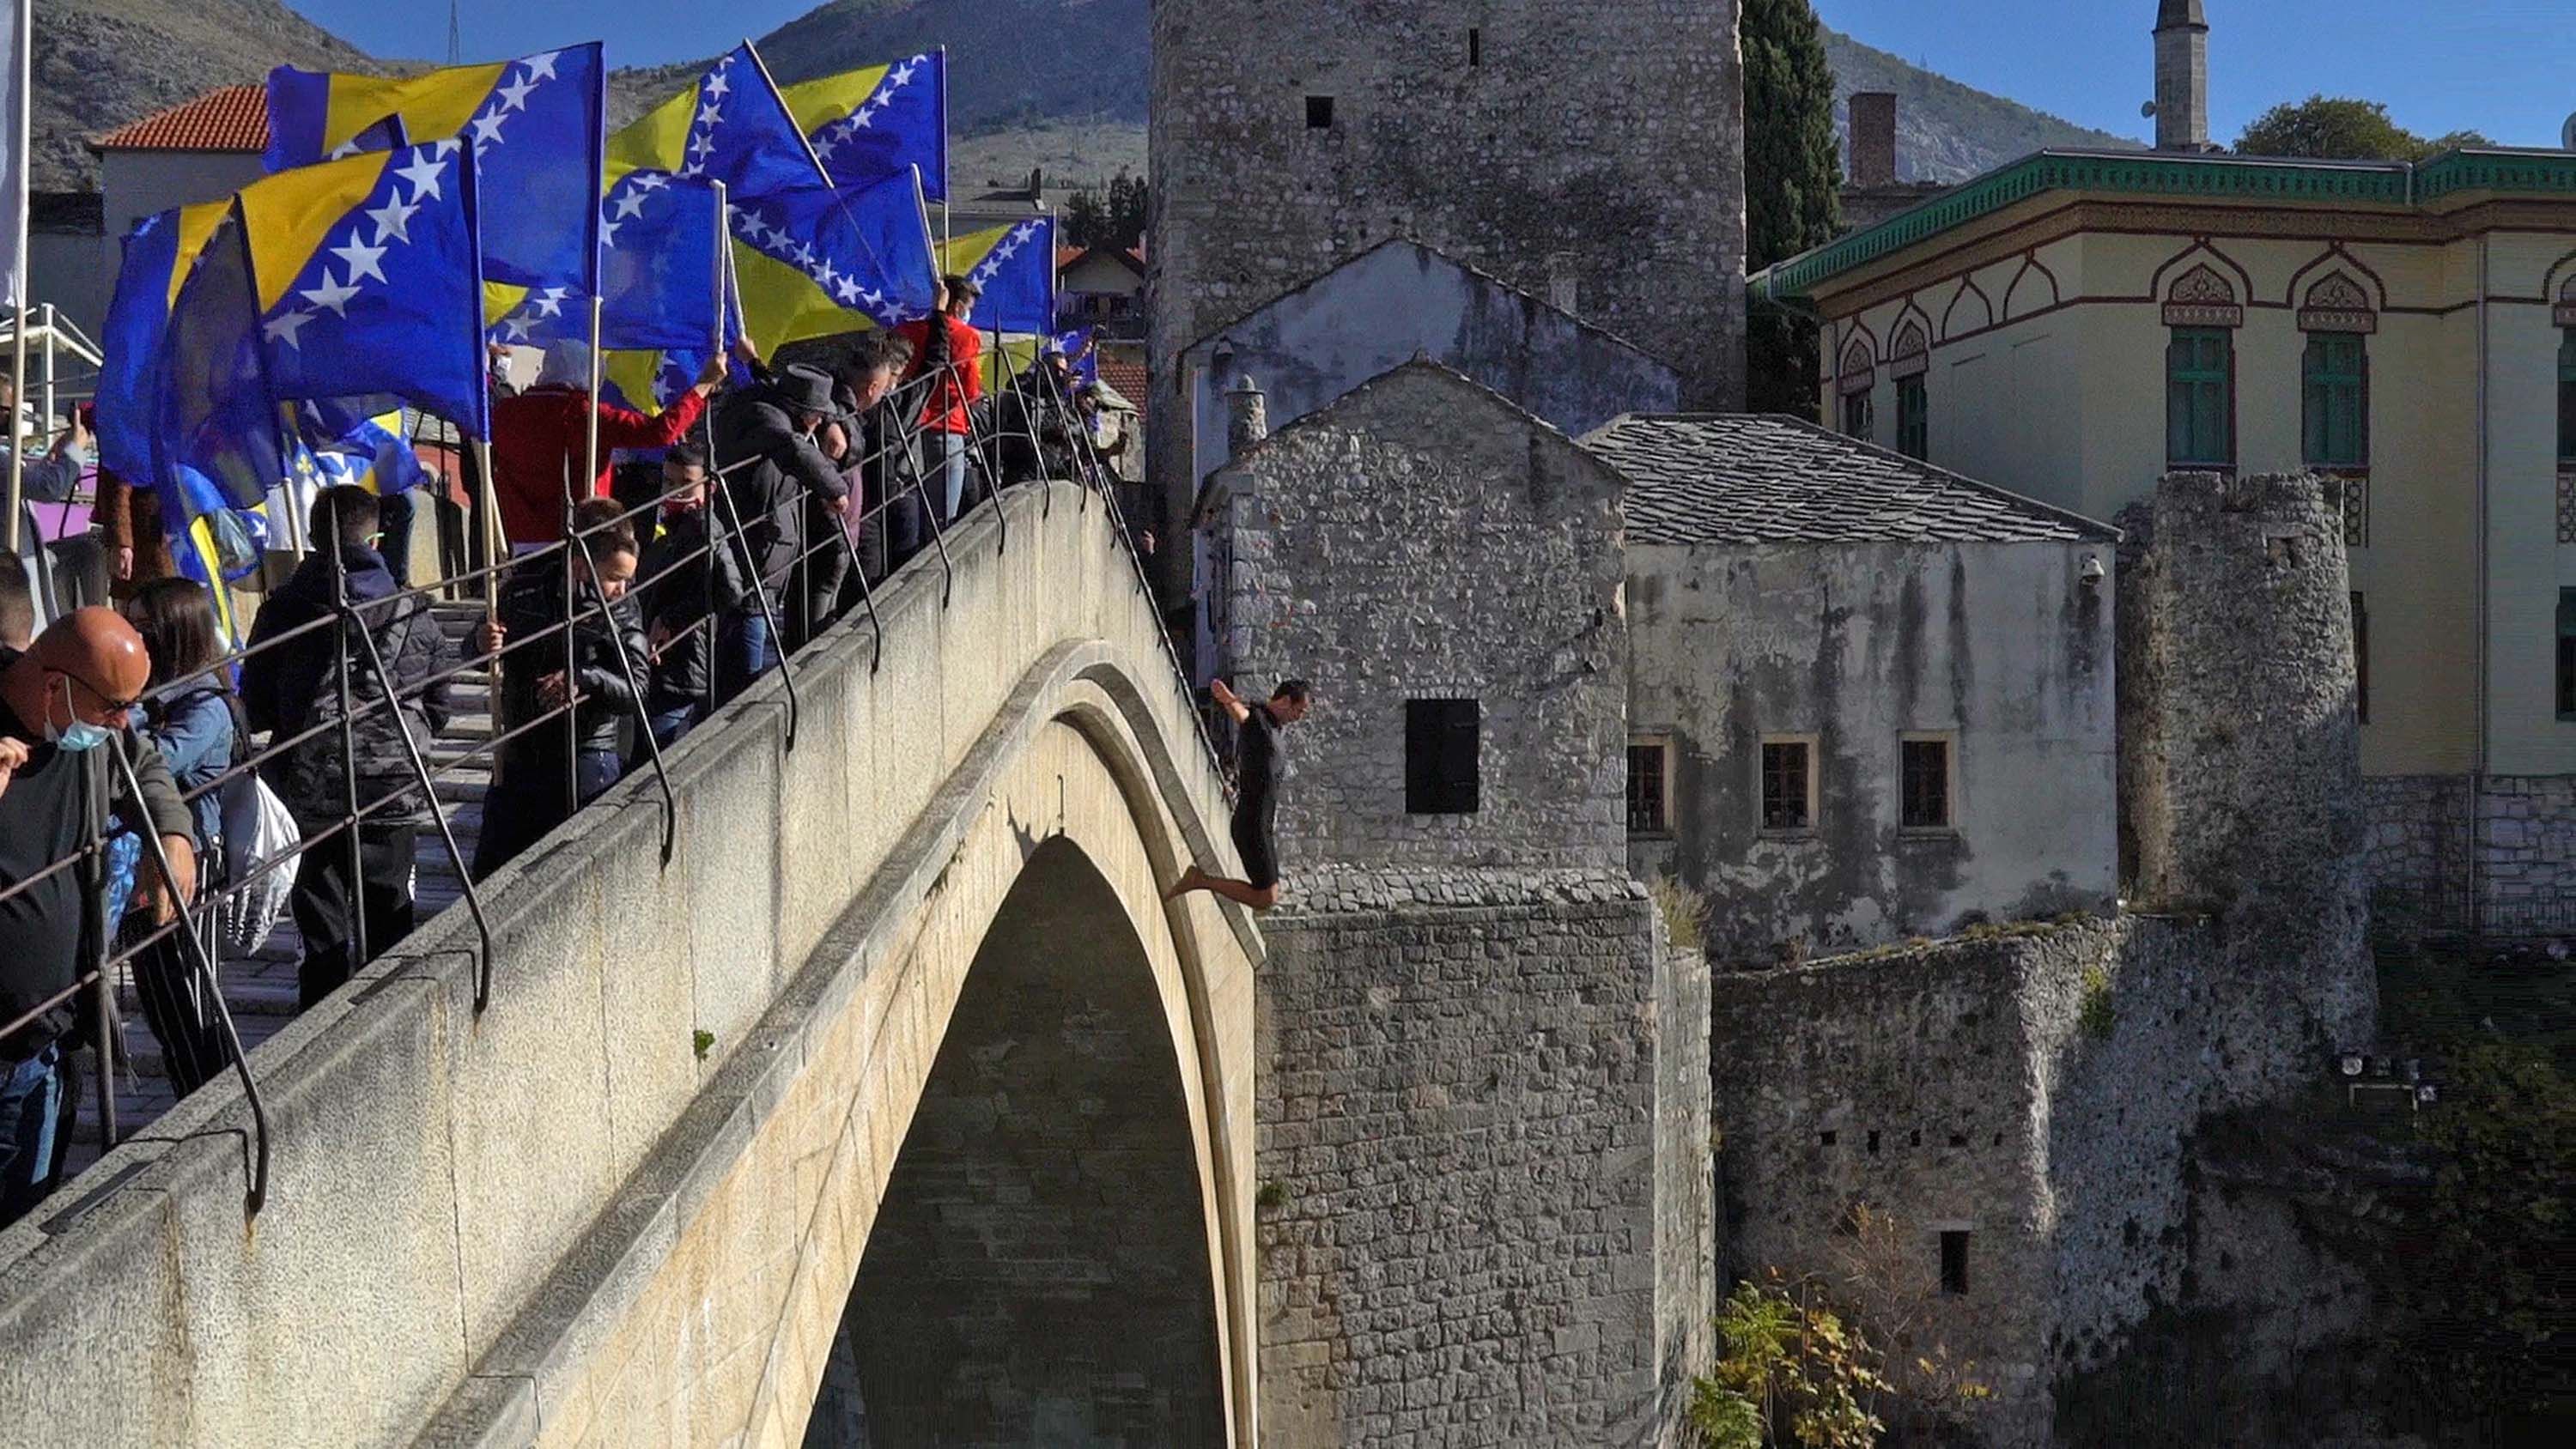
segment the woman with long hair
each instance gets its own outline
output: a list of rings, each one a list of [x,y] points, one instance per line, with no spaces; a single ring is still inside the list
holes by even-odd
[[[206,587],[186,578],[170,577],[140,583],[122,605],[122,612],[142,637],[151,660],[149,692],[133,713],[132,726],[160,750],[182,795],[210,786],[235,764],[241,733],[224,658],[226,643]],[[198,972],[194,955],[175,930],[141,950],[132,961],[132,976],[147,1024],[162,1045],[167,1074],[182,1098],[231,1063],[214,996],[219,986]],[[217,861],[222,844],[222,809],[218,790],[207,789],[189,801],[200,861]],[[137,912],[128,918],[127,932],[138,937],[151,929],[149,916]],[[216,935],[201,924],[199,933],[211,953],[218,949]],[[202,870],[201,881],[220,879],[219,867]]]

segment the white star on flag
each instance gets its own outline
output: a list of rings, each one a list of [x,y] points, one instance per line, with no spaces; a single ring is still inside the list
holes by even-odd
[[[560,286],[544,288],[530,303],[537,316],[556,317],[561,315],[563,303],[569,294],[568,289]]]
[[[412,204],[416,206],[426,199],[443,199],[442,180],[446,168],[443,154],[426,152],[417,157],[409,166],[397,169],[397,173],[413,185]]]
[[[621,220],[632,218],[638,214],[645,204],[645,194],[640,191],[629,189],[612,205],[616,218]]]
[[[367,210],[364,214],[375,221],[378,227],[377,242],[382,245],[389,237],[408,242],[407,228],[409,219],[419,208],[419,202],[403,202],[398,194],[389,193],[388,200],[383,206]]]
[[[721,110],[714,102],[710,101],[703,104],[699,110],[695,124],[712,128],[721,121]]]
[[[814,279],[825,289],[833,289],[841,279],[841,275],[827,257],[823,261],[821,266],[814,272]]]
[[[834,289],[839,299],[845,306],[855,304],[860,300],[861,292],[855,278],[843,276],[838,279]]]
[[[657,190],[668,184],[669,177],[659,172],[642,172],[631,177],[630,182],[637,190],[649,192]]]
[[[531,339],[533,323],[528,317],[513,314],[503,324],[507,342],[524,343]]]
[[[529,78],[550,80],[555,78],[554,64],[561,52],[550,51],[524,58],[523,62]]]
[[[505,110],[520,110],[525,108],[527,96],[537,87],[534,79],[525,76],[499,88],[496,93],[501,100]]]
[[[488,112],[475,118],[471,123],[478,156],[487,148],[498,141],[504,116],[496,112]]]
[[[898,89],[908,83],[923,58],[917,57],[904,62],[889,73],[881,87],[881,92]]]
[[[731,62],[729,58],[718,66],[705,80],[704,91],[707,96],[714,98],[722,98],[728,93],[730,81],[727,72]]]
[[[352,286],[362,278],[371,277],[381,282],[388,281],[379,263],[387,248],[383,245],[368,246],[353,233],[345,245],[328,249],[332,254],[341,257],[348,265],[348,279]]]
[[[600,243],[604,247],[614,248],[615,244],[614,238],[617,228],[624,223],[617,221],[604,219],[599,226]]]
[[[345,303],[359,292],[356,286],[342,284],[334,278],[329,268],[321,269],[321,285],[300,291],[299,295],[318,306],[327,308],[337,315],[345,318]]]
[[[266,322],[263,327],[264,335],[271,341],[282,340],[290,346],[301,347],[297,334],[301,326],[310,321],[317,314],[299,310],[279,314]]]

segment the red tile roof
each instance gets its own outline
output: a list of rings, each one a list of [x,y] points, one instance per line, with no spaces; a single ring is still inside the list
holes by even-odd
[[[1148,377],[1146,365],[1141,361],[1103,355],[1098,362],[1101,379],[1136,406],[1140,419],[1148,413]]]
[[[264,86],[247,84],[222,87],[195,99],[155,113],[101,135],[91,143],[94,150],[166,150],[220,152],[264,152],[269,139]]]

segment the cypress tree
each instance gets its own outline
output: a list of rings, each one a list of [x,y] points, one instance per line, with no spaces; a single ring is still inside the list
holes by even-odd
[[[1744,83],[1748,270],[1756,270],[1831,240],[1840,229],[1839,190],[1842,178],[1833,123],[1835,88],[1818,20],[1808,0],[1744,0],[1740,28]],[[1751,410],[1817,415],[1818,329],[1812,319],[1766,304],[1748,317],[1747,404]]]

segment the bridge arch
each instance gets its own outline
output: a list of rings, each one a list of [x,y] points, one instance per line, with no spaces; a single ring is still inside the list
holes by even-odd
[[[1078,844],[1061,835],[1036,845],[980,944],[878,1209],[803,1442],[811,1449],[1083,1443],[1213,1444],[1225,1439],[1215,1277],[1184,1077],[1148,953],[1114,888]]]

